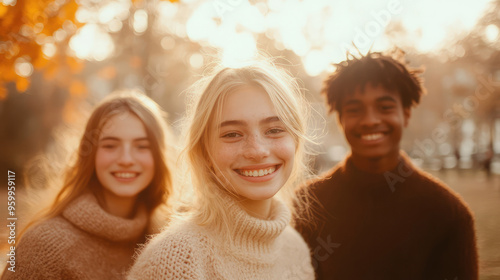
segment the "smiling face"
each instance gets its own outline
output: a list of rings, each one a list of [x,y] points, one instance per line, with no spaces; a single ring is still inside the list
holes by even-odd
[[[223,103],[220,119],[215,117],[209,129],[209,147],[213,160],[213,167],[218,178],[225,184],[227,189],[233,192],[240,197],[255,201],[266,200],[273,197],[284,185],[290,176],[293,166],[296,145],[293,138],[279,118],[267,93],[261,88],[249,86],[245,86],[227,95]]]
[[[363,92],[357,91],[343,100],[339,115],[339,119],[347,140],[351,147],[353,157],[359,159],[383,159],[397,160],[399,155],[399,146],[402,135],[403,128],[406,127],[410,116],[410,108],[403,108],[401,98],[398,92],[386,90],[384,87],[380,86],[375,87],[368,83]]]
[[[114,116],[105,123],[101,134],[99,138],[95,161],[95,165],[97,177],[104,190],[105,197],[128,198],[134,198],[150,184],[154,175],[154,161],[146,131],[142,122],[133,114],[126,112]]]

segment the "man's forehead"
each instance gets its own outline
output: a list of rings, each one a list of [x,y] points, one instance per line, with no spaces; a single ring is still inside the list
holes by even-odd
[[[373,86],[367,84],[364,87],[360,86],[356,87],[355,90],[347,93],[342,100],[342,103],[345,103],[346,101],[360,99],[378,99],[380,98],[385,99],[386,97],[390,97],[396,100],[400,100],[401,97],[398,91],[389,89],[381,85]]]

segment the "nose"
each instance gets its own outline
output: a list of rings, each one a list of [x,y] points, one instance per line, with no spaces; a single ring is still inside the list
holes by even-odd
[[[361,120],[361,125],[364,126],[370,127],[371,126],[377,125],[381,123],[381,121],[380,117],[378,113],[375,109],[371,108],[367,108],[364,113]]]
[[[133,165],[134,161],[134,159],[132,153],[132,148],[125,145],[125,146],[122,147],[118,160],[118,164],[119,164],[123,166],[128,166]]]
[[[246,158],[254,160],[260,160],[269,156],[269,145],[263,137],[257,134],[249,136],[246,140],[246,142],[244,148],[244,152],[243,154]]]

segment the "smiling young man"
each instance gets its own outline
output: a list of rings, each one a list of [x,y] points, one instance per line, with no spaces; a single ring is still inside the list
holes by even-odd
[[[323,90],[331,112],[337,111],[339,123],[352,150],[345,160],[301,190],[301,194],[310,202],[308,211],[300,211],[296,219],[296,226],[310,246],[318,279],[352,280],[361,279],[436,279],[445,280],[478,279],[477,253],[473,218],[471,212],[462,200],[446,185],[413,165],[407,155],[400,151],[400,143],[404,129],[408,124],[411,114],[411,108],[419,103],[423,91],[418,70],[410,70],[404,63],[379,53],[370,53],[363,57],[350,59],[339,64],[335,72],[327,78]]]

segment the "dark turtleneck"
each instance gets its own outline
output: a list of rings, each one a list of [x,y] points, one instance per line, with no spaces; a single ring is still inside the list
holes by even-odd
[[[320,178],[314,181],[300,191],[309,195],[313,214],[311,218],[304,214],[295,219],[296,226],[310,247],[318,279],[350,280],[389,279],[403,279],[478,280],[477,253],[473,219],[470,211],[461,198],[443,183],[412,165],[407,155],[401,153],[398,166],[390,171],[379,174],[368,173],[357,169],[350,156]]]

